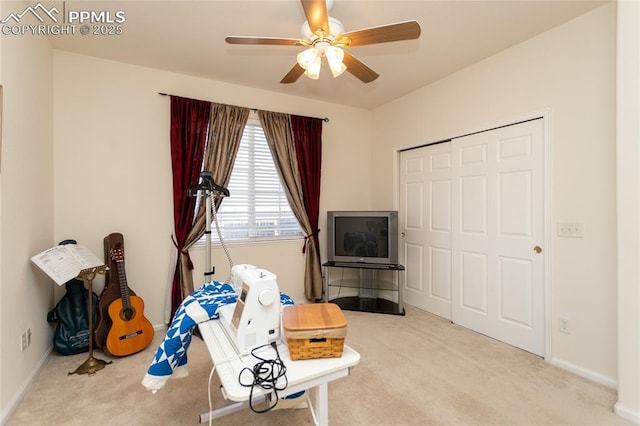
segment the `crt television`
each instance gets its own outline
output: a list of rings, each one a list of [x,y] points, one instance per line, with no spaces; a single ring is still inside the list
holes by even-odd
[[[331,263],[360,263],[398,265],[398,211],[327,211],[327,260]]]

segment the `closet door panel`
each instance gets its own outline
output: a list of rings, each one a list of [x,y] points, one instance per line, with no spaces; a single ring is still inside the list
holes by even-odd
[[[407,268],[403,302],[443,317],[450,319],[451,307],[451,228],[452,224],[450,171],[451,165],[450,143],[444,143],[414,149],[402,152],[400,156],[400,229],[404,236],[400,243],[400,257]]]

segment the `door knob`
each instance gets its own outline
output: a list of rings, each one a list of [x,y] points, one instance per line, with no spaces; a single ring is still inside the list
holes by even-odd
[[[401,234],[402,239],[403,238],[405,237],[405,233],[403,231]]]
[[[538,254],[542,252],[542,248],[540,246],[536,246],[533,248],[534,252]]]

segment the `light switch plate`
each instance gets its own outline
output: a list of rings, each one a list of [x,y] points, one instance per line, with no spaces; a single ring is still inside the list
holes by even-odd
[[[584,227],[583,223],[577,223],[559,222],[557,225],[557,230],[558,236],[562,237],[579,238],[584,238]]]

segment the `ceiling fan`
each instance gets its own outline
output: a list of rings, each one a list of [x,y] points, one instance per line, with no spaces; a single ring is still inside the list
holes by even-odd
[[[375,80],[379,75],[374,71],[345,50],[347,48],[389,42],[415,39],[420,36],[421,28],[417,21],[402,22],[353,31],[345,33],[342,24],[336,19],[329,16],[327,11],[333,4],[333,0],[301,0],[307,21],[303,26],[303,39],[297,39],[266,37],[238,36],[229,36],[224,39],[230,44],[302,46],[308,48],[297,55],[297,62],[280,82],[285,83],[293,83],[303,74],[313,79],[318,79],[322,61],[325,57],[332,73],[335,78],[346,70],[363,82],[368,83]]]

